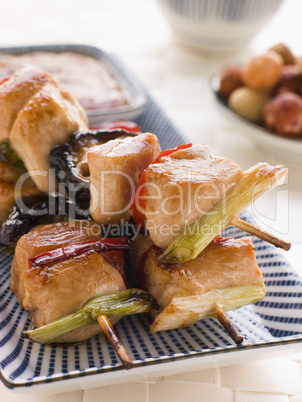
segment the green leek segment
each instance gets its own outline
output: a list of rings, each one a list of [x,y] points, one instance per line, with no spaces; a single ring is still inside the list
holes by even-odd
[[[130,289],[124,291],[102,296],[91,300],[76,312],[72,314],[67,315],[36,329],[22,332],[23,334],[31,340],[43,344],[50,343],[59,337],[74,330],[91,325],[97,324],[97,317],[100,315],[105,315],[109,317],[114,316],[122,316],[148,312],[158,307],[156,302],[152,295],[139,289]]]
[[[205,214],[191,224],[186,226],[184,230],[178,235],[166,250],[157,260],[162,263],[183,263],[189,260],[195,259],[209,244],[216,236],[219,236],[222,230],[231,224],[232,220],[248,207],[254,201],[273,186],[282,182],[288,170],[282,166],[272,167],[264,163],[259,164],[248,170],[235,186],[230,189],[225,197],[220,200]]]
[[[264,285],[260,286],[256,285],[251,285],[249,286],[239,286],[221,289],[216,289],[209,291],[202,295],[180,298],[176,298],[172,300],[174,306],[181,310],[189,310],[193,312],[197,312],[199,315],[199,319],[207,318],[215,316],[215,310],[219,305],[225,312],[240,308],[247,305],[251,304],[263,299],[267,293]]]

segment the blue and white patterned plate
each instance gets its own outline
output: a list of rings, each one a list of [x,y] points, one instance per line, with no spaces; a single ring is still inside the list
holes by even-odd
[[[255,238],[254,243],[258,263],[264,275],[268,294],[261,302],[228,313],[245,337],[244,344],[236,346],[221,326],[213,319],[202,320],[190,327],[152,334],[148,332],[150,321],[146,315],[124,317],[116,326],[117,331],[135,364],[134,368],[128,371],[124,370],[114,351],[103,336],[97,336],[80,345],[60,346],[42,346],[22,338],[21,331],[31,327],[27,312],[21,309],[14,294],[10,292],[10,266],[13,252],[6,248],[0,248],[0,376],[5,385],[19,392],[44,393],[61,392],[142,379],[202,368],[209,364],[233,364],[244,359],[263,358],[268,351],[283,351],[295,348],[302,342],[302,281],[275,248]],[[187,140],[152,99],[148,98],[147,106],[137,121],[144,131],[157,133],[163,148],[173,147]],[[237,229],[230,228],[225,232],[239,238],[246,234]],[[245,214],[244,218],[250,220]]]
[[[116,78],[129,92],[131,101],[130,105],[120,106],[108,109],[104,109],[88,110],[87,113],[90,126],[94,126],[109,120],[118,120],[122,119],[127,120],[132,120],[140,114],[145,106],[147,101],[147,96],[145,90],[138,80],[128,71],[123,68],[117,61],[116,63],[114,56],[110,55],[102,50],[93,46],[68,44],[63,44],[61,45],[42,45],[18,47],[14,47],[0,48],[0,54],[10,54],[19,55],[32,52],[51,52],[55,53],[68,52],[74,52],[94,58],[103,62],[110,70]]]

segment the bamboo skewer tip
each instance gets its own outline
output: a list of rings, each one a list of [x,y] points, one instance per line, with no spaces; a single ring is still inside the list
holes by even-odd
[[[97,320],[102,329],[113,348],[116,353],[120,359],[125,369],[128,370],[134,367],[133,361],[131,359],[127,351],[116,333],[112,325],[107,316],[103,315],[98,315]]]
[[[215,312],[214,316],[220,323],[228,333],[233,340],[237,345],[241,344],[243,342],[244,338],[240,333],[239,331],[230,319],[223,310],[221,306],[218,305],[215,310]]]
[[[291,244],[267,232],[256,226],[237,217],[236,217],[232,220],[231,224],[237,228],[257,237],[273,245],[286,251],[290,250]]]

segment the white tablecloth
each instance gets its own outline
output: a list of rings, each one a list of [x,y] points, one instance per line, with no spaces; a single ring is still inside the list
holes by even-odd
[[[272,213],[271,208],[274,194],[268,195],[256,202],[256,216],[265,227],[292,243],[292,249],[285,254],[292,266],[302,275],[302,245],[300,232],[302,225],[302,194],[301,165],[294,164],[259,148],[244,136],[234,124],[222,118],[213,101],[208,82],[210,74],[218,67],[230,63],[235,57],[246,58],[250,53],[260,52],[280,41],[287,43],[298,55],[302,55],[301,28],[302,0],[286,0],[277,15],[256,38],[244,54],[220,56],[202,53],[182,46],[175,42],[154,0],[85,0],[43,0],[15,0],[1,3],[0,46],[57,43],[78,43],[95,45],[115,54],[133,71],[146,86],[149,91],[192,142],[198,142],[210,144],[214,153],[232,158],[245,169],[260,161],[275,163],[284,162],[290,169],[288,183],[285,189],[289,195],[278,200],[277,210]],[[240,365],[160,378],[140,383],[133,383],[49,396],[20,395],[13,393],[0,384],[0,402],[27,401],[56,402],[125,401],[204,401],[269,402],[302,401],[302,376],[301,369],[302,353],[258,362],[244,362]]]

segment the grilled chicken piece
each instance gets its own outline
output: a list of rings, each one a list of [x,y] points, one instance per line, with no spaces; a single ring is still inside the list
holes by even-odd
[[[14,122],[20,110],[24,107],[31,97],[47,83],[51,83],[57,86],[57,82],[48,74],[43,72],[38,69],[27,66],[18,71],[9,79],[3,82],[0,86],[0,141],[2,141],[9,138],[9,135]]]
[[[31,180],[27,178],[24,182],[20,183],[20,187],[16,187],[16,183],[18,180],[25,172],[24,170],[12,167],[9,163],[4,161],[0,161],[0,224],[2,224],[7,218],[17,198],[26,198],[35,195],[41,194],[40,192]]]
[[[117,260],[123,258],[123,251],[112,251],[100,254],[92,251],[69,259],[38,267],[30,268],[28,259],[43,252],[52,250],[65,245],[73,244],[100,237],[99,228],[95,223],[86,221],[74,221],[54,224],[38,227],[21,238],[17,244],[15,255],[12,266],[12,281],[11,290],[17,293],[18,300],[22,307],[30,311],[32,320],[35,326],[39,327],[67,314],[73,313],[91,299],[106,294],[114,293],[126,289],[122,274],[115,268]],[[55,342],[77,342],[85,340],[102,331],[99,325],[94,325],[79,329],[58,338]],[[119,319],[113,318],[112,323],[116,323]]]
[[[25,296],[24,281],[25,273],[28,267],[28,259],[45,252],[70,244],[78,243],[84,241],[100,237],[100,232],[98,227],[95,223],[86,221],[74,220],[76,221],[61,222],[48,225],[39,226],[20,238],[17,245],[14,258],[12,264],[11,274],[12,280],[11,287],[11,291],[17,294],[19,304],[23,307],[23,300]]]
[[[95,221],[101,224],[115,223],[119,224],[123,220],[128,222],[130,218],[129,207],[132,199],[142,171],[152,162],[156,159],[161,150],[157,137],[154,134],[146,133],[133,137],[119,138],[93,148],[88,154],[88,165],[90,173],[90,184],[91,202],[90,211],[92,216]]]
[[[145,171],[145,191],[144,196],[148,198],[144,203],[145,226],[149,231],[151,238],[155,245],[161,248],[166,248],[184,227],[204,215],[216,202],[225,197],[227,191],[241,179],[243,174],[239,166],[234,162],[228,159],[211,155],[209,147],[205,145],[195,144],[188,148],[176,151],[168,156],[161,157],[158,163],[151,164]]]
[[[45,84],[27,103],[19,112],[12,128],[9,138],[11,145],[23,161],[33,180],[39,189],[45,192],[49,192],[49,154],[52,148],[56,145],[65,142],[70,134],[80,129],[86,129],[88,124],[85,112],[76,100],[67,92],[62,91],[59,87],[53,84]]]
[[[195,259],[180,265],[159,266],[156,260],[161,253],[160,249],[153,245],[151,239],[143,235],[138,235],[130,252],[131,263],[135,279],[140,281],[140,287],[150,292],[156,299],[160,307],[160,313],[155,319],[151,327],[151,332],[176,328],[191,325],[201,318],[201,298],[212,290],[217,290],[216,303],[219,299],[219,290],[248,286],[254,286],[263,289],[262,299],[264,296],[264,280],[257,264],[251,238],[247,237],[239,239],[221,239],[217,242],[213,242]],[[182,301],[183,307],[179,307],[178,301]]]

